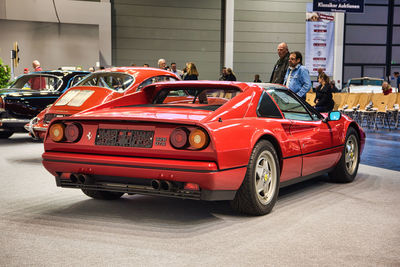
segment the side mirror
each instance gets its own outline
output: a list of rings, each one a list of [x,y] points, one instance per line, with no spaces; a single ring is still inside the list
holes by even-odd
[[[332,111],[330,112],[329,112],[327,117],[322,121],[326,122],[331,121],[336,121],[340,120],[342,115],[341,114],[339,111]]]

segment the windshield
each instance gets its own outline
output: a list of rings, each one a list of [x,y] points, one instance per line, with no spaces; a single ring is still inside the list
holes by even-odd
[[[215,110],[242,92],[239,89],[233,88],[176,88],[178,89],[170,88],[160,90],[158,93],[153,99],[152,104],[138,105],[130,105],[130,107],[137,106],[150,106],[163,107],[186,108],[194,109]]]
[[[240,93],[241,92],[237,89],[203,88],[186,88],[172,89],[164,89],[159,92],[153,100],[153,104],[158,104],[163,106],[174,107],[185,107],[205,109],[215,110]]]
[[[29,75],[25,75],[21,76],[11,84],[9,88],[25,89],[40,90],[57,91],[61,86],[63,82],[62,79],[56,76],[45,74],[27,74]]]
[[[130,87],[135,81],[134,77],[125,73],[113,72],[101,72],[97,73],[94,73],[86,77],[81,81],[74,86],[92,86],[103,87],[118,91],[123,91]]]

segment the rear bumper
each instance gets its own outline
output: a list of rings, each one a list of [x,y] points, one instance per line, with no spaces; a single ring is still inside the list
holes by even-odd
[[[24,125],[30,121],[29,119],[24,119],[6,118],[1,118],[0,121],[0,131],[4,131],[21,132],[26,132]]]
[[[47,127],[35,126],[30,122],[26,124],[25,123],[24,127],[26,131],[28,131],[32,138],[36,139],[40,139],[43,140],[45,136],[47,129]]]
[[[45,152],[43,155],[43,164],[48,171],[53,174],[56,178],[57,185],[62,187],[81,188],[143,194],[160,195],[175,197],[208,200],[226,200],[233,199],[237,190],[241,184],[246,172],[246,166],[242,166],[223,170],[219,170],[216,162],[183,160],[176,160],[153,158],[142,158],[119,156],[98,155],[57,152]],[[199,185],[200,191],[190,191],[177,187],[183,190],[168,191],[156,190],[151,187],[151,180],[168,181],[177,184],[193,183]],[[76,183],[69,178],[70,174],[84,174],[91,178],[89,184]]]

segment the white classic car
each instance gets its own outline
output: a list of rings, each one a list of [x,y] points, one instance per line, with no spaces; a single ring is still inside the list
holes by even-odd
[[[383,79],[377,78],[364,77],[360,78],[353,78],[349,80],[342,90],[342,92],[359,93],[381,93],[382,91],[382,85],[384,81]]]

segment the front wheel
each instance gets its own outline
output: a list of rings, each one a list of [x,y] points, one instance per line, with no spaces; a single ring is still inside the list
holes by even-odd
[[[82,189],[83,193],[88,196],[95,199],[108,200],[113,200],[118,199],[125,193],[107,191],[93,190]]]
[[[252,152],[249,162],[244,180],[235,197],[231,202],[232,208],[240,212],[255,215],[264,215],[270,213],[276,202],[279,190],[279,186],[280,172],[278,156],[274,147],[268,140],[262,140],[257,143]]]
[[[330,177],[332,181],[337,182],[344,183],[348,183],[353,181],[357,173],[359,165],[360,159],[359,146],[360,148],[360,142],[357,131],[352,127],[347,130],[346,138],[343,153],[338,163],[333,171],[329,173],[329,177]]]

